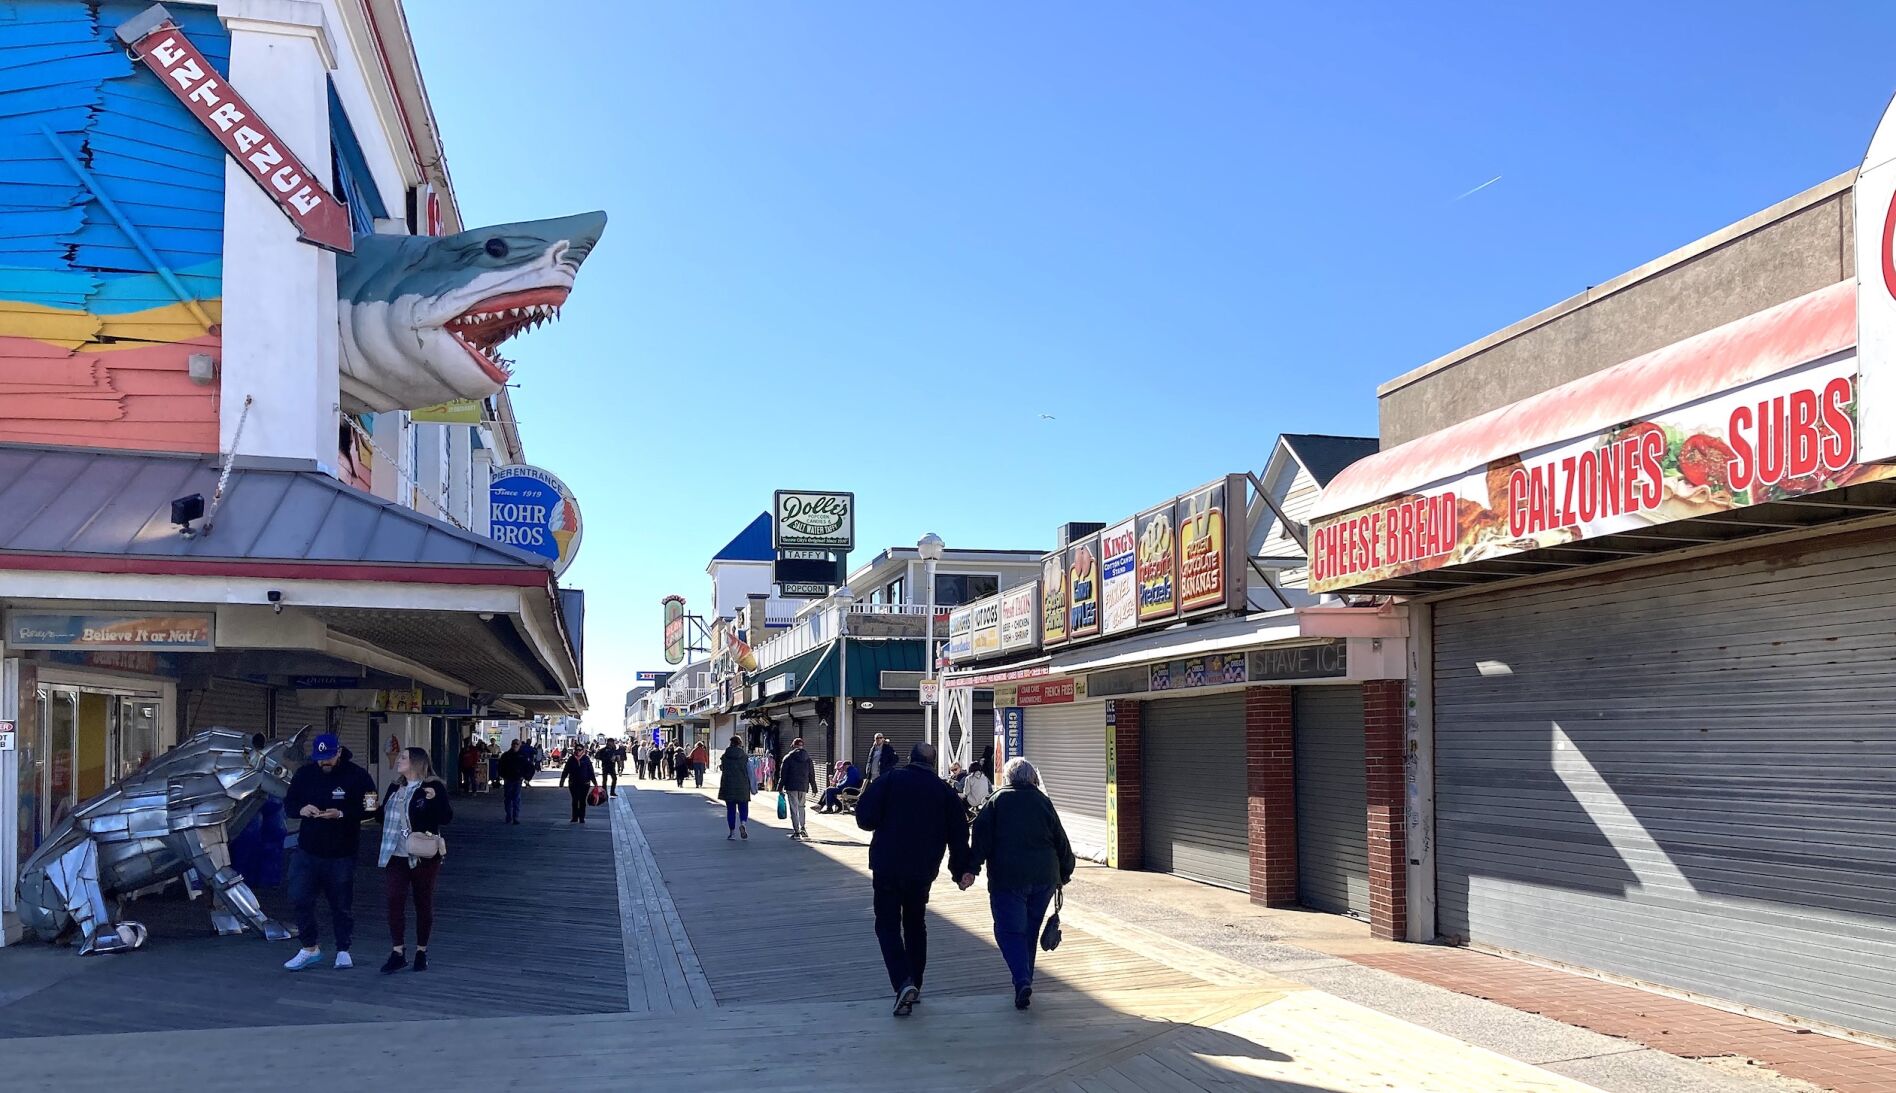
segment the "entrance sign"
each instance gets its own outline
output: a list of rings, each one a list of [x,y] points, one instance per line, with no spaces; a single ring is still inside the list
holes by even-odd
[[[302,240],[345,254],[353,251],[353,234],[348,212],[320,181],[324,175],[307,167],[257,114],[247,101],[220,77],[213,66],[174,23],[162,5],[154,5],[118,26],[116,34],[158,77],[161,83],[197,118],[249,177],[275,202],[296,227]]]
[[[490,484],[491,539],[543,557],[557,576],[564,573],[578,552],[583,530],[579,508],[570,490],[557,477],[537,467],[521,464],[494,468]]]

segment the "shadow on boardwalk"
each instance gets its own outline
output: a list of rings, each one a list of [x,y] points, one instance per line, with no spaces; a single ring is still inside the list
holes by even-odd
[[[293,975],[279,967],[295,950],[295,942],[267,943],[254,936],[210,937],[204,902],[169,896],[128,904],[127,916],[147,923],[152,933],[146,948],[128,955],[81,958],[69,949],[31,943],[0,949],[0,1037],[512,1015],[560,1015],[623,1011],[626,997],[610,825],[603,808],[582,828],[567,824],[568,797],[547,773],[526,796],[523,825],[503,825],[500,794],[454,798],[456,818],[446,832],[451,850],[440,879],[429,972],[377,973],[389,947],[383,879],[374,862],[380,828],[365,825],[356,885],[355,969],[335,972],[329,965],[335,944],[326,906],[318,902],[325,963]],[[271,915],[294,927],[286,893],[281,887],[259,893]],[[588,955],[582,964],[569,959],[574,950]]]
[[[754,801],[750,841],[727,842],[723,804],[697,792],[642,782],[631,805],[720,1006],[791,1001],[849,1001],[893,997],[873,931],[872,892],[867,872],[867,833],[855,830],[852,817],[833,818],[848,829],[833,829],[812,816],[810,846],[787,839],[788,823],[774,818],[775,793],[763,793]],[[990,994],[1011,1011],[1012,992],[1007,970],[995,944],[984,884],[962,893],[944,873],[933,888],[925,995]],[[1041,956],[1035,991],[1177,989],[1203,985],[1200,979],[1101,941],[1069,925],[1061,949]]]

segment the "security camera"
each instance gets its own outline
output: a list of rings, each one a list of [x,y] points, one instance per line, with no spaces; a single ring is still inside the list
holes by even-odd
[[[272,589],[266,592],[267,600],[272,604],[274,613],[280,614],[282,610],[283,593],[279,590]]]

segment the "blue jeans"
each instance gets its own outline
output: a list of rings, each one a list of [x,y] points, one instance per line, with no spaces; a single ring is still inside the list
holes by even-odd
[[[740,822],[747,824],[748,820],[748,801],[727,801],[727,828],[734,831]]]
[[[515,821],[519,819],[523,787],[520,782],[504,783],[503,794],[505,817],[508,821]]]
[[[352,858],[326,858],[313,855],[299,847],[291,856],[288,883],[300,943],[306,949],[317,948],[319,936],[316,913],[316,901],[319,894],[327,901],[332,918],[338,951],[349,951],[353,938],[354,918],[352,910],[356,861]]]
[[[1046,914],[1056,889],[1049,884],[1009,889],[990,889],[990,904],[997,944],[1008,966],[1015,989],[1032,985],[1039,937]]]

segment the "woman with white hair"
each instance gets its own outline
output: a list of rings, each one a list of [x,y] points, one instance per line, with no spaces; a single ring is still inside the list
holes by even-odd
[[[989,799],[973,823],[972,862],[964,887],[985,863],[989,871],[989,895],[996,940],[1011,974],[1017,1010],[1030,1007],[1037,942],[1050,903],[1059,889],[1069,881],[1077,863],[1057,811],[1041,789],[1038,772],[1026,758],[1008,759],[1004,769],[1005,785]]]

